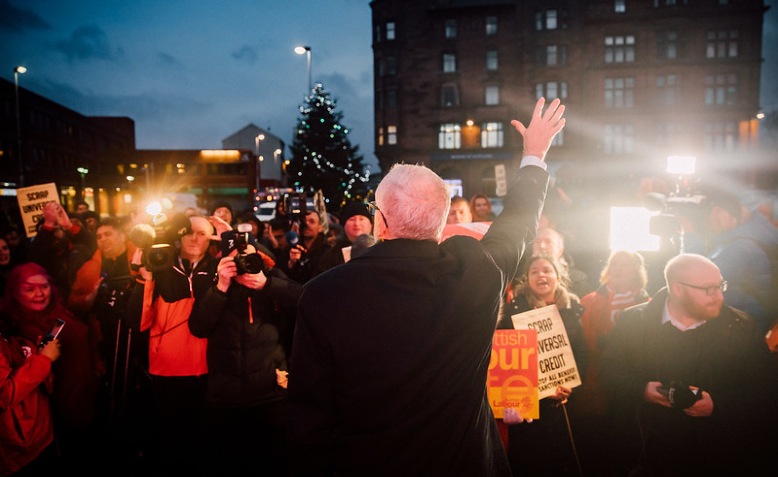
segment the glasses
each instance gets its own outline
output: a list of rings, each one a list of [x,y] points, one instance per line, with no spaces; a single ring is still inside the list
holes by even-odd
[[[367,204],[370,213],[374,218],[376,210],[377,211],[381,211],[381,210],[377,205],[375,201],[369,201]],[[384,223],[387,228],[389,227],[386,218],[382,212],[381,216]]]
[[[723,280],[720,284],[706,287],[698,286],[681,282],[677,282],[678,284],[699,290],[704,291],[706,295],[714,295],[717,291],[726,292],[728,287],[728,282]]]

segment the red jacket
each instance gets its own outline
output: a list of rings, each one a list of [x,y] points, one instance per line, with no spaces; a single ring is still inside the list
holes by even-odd
[[[36,459],[39,455],[53,440],[53,429],[51,405],[49,397],[52,388],[51,359],[39,354],[34,344],[21,338],[13,338],[9,341],[0,335],[0,477],[6,477],[16,472]]]

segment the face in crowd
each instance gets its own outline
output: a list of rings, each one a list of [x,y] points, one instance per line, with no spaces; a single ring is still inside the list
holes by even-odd
[[[112,226],[104,225],[99,227],[98,227],[95,235],[98,248],[105,259],[115,259],[125,251],[126,247],[125,236],[123,232]]]
[[[51,286],[46,276],[37,274],[24,278],[15,290],[14,294],[17,301],[24,308],[33,311],[43,311],[48,307],[51,300]]]
[[[0,237],[0,266],[5,266],[10,264],[11,258],[11,253],[10,248],[8,242],[4,239]]]
[[[307,239],[314,239],[323,230],[319,214],[315,211],[308,211],[305,217],[305,226],[302,232],[303,236]]]
[[[371,234],[373,229],[373,225],[369,218],[363,215],[355,215],[348,218],[344,225],[343,224],[344,231],[349,241],[354,242],[359,235],[367,234]]]
[[[451,203],[447,223],[451,224],[464,223],[472,223],[472,214],[468,202],[464,200],[456,200]]]
[[[547,258],[536,258],[531,263],[528,269],[527,274],[528,285],[534,294],[550,304],[555,301],[555,295],[559,279],[557,271],[552,263]]]
[[[491,205],[488,199],[489,198],[481,197],[480,196],[475,198],[473,203],[475,215],[481,219],[485,220],[489,218],[489,214],[491,213]]]
[[[538,254],[548,255],[558,260],[560,259],[563,253],[563,248],[561,236],[555,230],[548,228],[538,229],[534,242],[533,240],[533,255],[540,255]]]
[[[192,232],[181,237],[181,245],[180,256],[190,261],[198,261],[203,258],[209,247],[211,238],[214,233],[213,227],[206,217],[193,216],[189,218],[191,225]]]
[[[225,207],[219,207],[214,210],[213,215],[220,218],[226,222],[232,225],[233,218],[232,214],[229,208]]]
[[[717,266],[703,257],[687,259],[668,275],[670,298],[688,316],[698,321],[703,321],[715,318],[719,315],[724,303],[723,293],[726,289],[726,285]]]

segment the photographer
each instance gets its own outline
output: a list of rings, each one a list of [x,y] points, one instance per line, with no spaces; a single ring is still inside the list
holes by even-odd
[[[681,254],[670,260],[665,267],[666,288],[659,291],[646,303],[623,310],[607,339],[600,363],[600,377],[608,400],[612,429],[608,464],[613,466],[611,475],[626,475],[631,470],[646,475],[678,476],[683,475],[761,475],[775,446],[776,380],[765,341],[752,320],[740,311],[725,305],[723,294],[728,285],[716,264],[701,255]],[[761,435],[758,428],[771,430]]]
[[[216,283],[197,299],[189,323],[189,328],[194,336],[208,339],[207,360],[209,373],[206,403],[214,423],[208,434],[214,437],[210,453],[215,459],[212,470],[215,475],[247,475],[258,472],[264,475],[286,475],[287,456],[285,446],[286,353],[284,343],[291,333],[294,312],[302,287],[276,268],[268,255],[257,253],[251,235],[239,229],[232,239],[224,240],[223,256],[218,265]]]
[[[138,316],[141,331],[149,331],[149,347],[148,358],[153,402],[154,434],[159,440],[157,447],[166,473],[191,475],[200,470],[204,453],[203,410],[208,369],[206,362],[207,340],[193,336],[189,331],[188,322],[196,299],[203,296],[212,285],[216,270],[217,260],[207,252],[215,231],[207,218],[195,215],[188,217],[181,215],[172,217],[166,235],[167,247],[153,248],[134,254],[133,263],[140,266],[143,285],[136,287],[132,294],[130,306]]]
[[[303,284],[323,271],[321,263],[327,250],[327,242],[320,214],[312,209],[305,212],[305,220],[300,225],[299,235],[296,235],[296,240],[287,238],[290,246],[287,260],[282,260],[278,266],[292,279]]]

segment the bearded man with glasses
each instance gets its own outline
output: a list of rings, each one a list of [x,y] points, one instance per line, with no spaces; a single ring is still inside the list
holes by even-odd
[[[725,305],[723,293],[728,286],[716,264],[704,256],[693,254],[681,254],[668,261],[664,271],[666,287],[656,293],[650,301],[624,310],[607,340],[600,364],[601,380],[609,401],[612,428],[610,454],[604,457],[612,464],[612,475],[623,475],[640,468],[647,475],[677,476],[706,475],[761,475],[762,470],[770,468],[768,456],[776,447],[776,376],[764,337],[750,317],[742,311]]]

